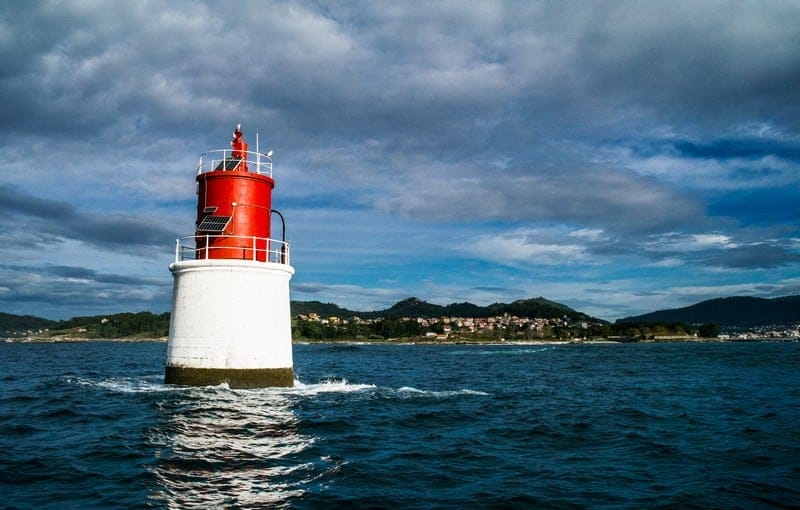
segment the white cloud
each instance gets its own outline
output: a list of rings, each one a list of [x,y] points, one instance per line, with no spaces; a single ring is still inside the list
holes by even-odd
[[[674,257],[668,257],[653,262],[649,265],[653,267],[673,268],[683,266],[687,261]]]
[[[651,240],[645,244],[646,249],[657,252],[685,252],[698,251],[712,249],[729,249],[738,247],[739,245],[733,241],[732,237],[721,233],[687,234],[672,232],[670,233],[662,234],[651,236]]]
[[[519,265],[571,265],[590,261],[589,253],[586,246],[581,244],[565,242],[567,238],[588,238],[593,239],[592,235],[587,236],[587,230],[580,230],[565,232],[561,229],[519,229],[512,232],[480,235],[475,237],[460,247],[463,252],[480,259],[502,264]]]
[[[586,239],[590,241],[597,241],[603,238],[604,231],[601,229],[592,229],[584,228],[573,231],[568,234],[571,237]]]

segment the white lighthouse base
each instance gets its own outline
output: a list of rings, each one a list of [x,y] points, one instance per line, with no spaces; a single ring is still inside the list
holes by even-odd
[[[174,286],[165,376],[165,383],[199,386],[227,383],[231,388],[246,388],[276,386],[292,386],[294,381],[292,351],[289,282],[295,271],[290,265],[246,260],[208,259],[180,261],[169,265],[174,278]]]

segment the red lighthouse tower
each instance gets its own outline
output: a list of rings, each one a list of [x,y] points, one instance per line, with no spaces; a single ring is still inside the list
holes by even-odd
[[[270,155],[255,154],[258,160],[254,162],[254,171],[250,172],[248,161],[248,146],[243,137],[242,127],[238,124],[233,134],[230,151],[224,151],[216,157],[207,158],[209,152],[201,157],[197,178],[198,195],[196,231],[197,243],[197,258],[220,259],[237,259],[267,261],[269,252],[268,241],[271,229],[271,194],[275,184],[271,174],[272,168]]]
[[[283,223],[283,216],[272,209],[271,196],[275,183],[272,176],[272,151],[265,154],[249,151],[241,127],[237,125],[230,148],[201,154],[196,177],[198,198],[195,234],[176,240],[175,262],[169,266],[174,278],[173,297],[165,375],[166,383],[189,385],[206,385],[227,384],[236,387],[293,386],[293,377],[289,285],[294,270],[289,264],[289,249],[284,236],[279,240],[271,239],[271,215],[276,212]]]

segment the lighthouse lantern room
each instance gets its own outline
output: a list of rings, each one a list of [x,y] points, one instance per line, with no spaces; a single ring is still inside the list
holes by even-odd
[[[207,152],[201,155],[197,171],[197,215],[195,235],[176,239],[175,260],[170,266],[174,282],[165,378],[165,383],[187,385],[214,385],[226,383],[233,388],[293,385],[289,282],[295,270],[289,265],[289,251],[282,214],[272,209],[271,196],[275,183],[272,174],[272,150],[264,154],[248,150],[241,127],[237,124],[230,149]],[[282,224],[280,241],[271,238],[271,220],[275,213]]]

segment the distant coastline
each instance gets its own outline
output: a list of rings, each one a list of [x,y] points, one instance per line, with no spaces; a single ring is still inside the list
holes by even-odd
[[[502,346],[525,345],[575,345],[628,344],[637,343],[641,344],[656,343],[723,343],[746,342],[793,342],[800,341],[800,337],[753,337],[745,339],[734,338],[692,337],[687,336],[653,339],[622,339],[600,338],[563,340],[555,339],[511,340],[466,339],[460,338],[431,340],[423,337],[413,338],[396,338],[379,340],[371,339],[348,339],[326,340],[298,339],[293,340],[293,345],[309,345],[313,344],[336,345],[493,345]],[[137,337],[115,338],[101,338],[67,337],[5,337],[1,339],[5,343],[30,343],[57,344],[102,342],[125,343],[167,343],[168,337],[151,338]]]
[[[2,340],[5,343],[75,343],[102,342],[131,343],[143,343],[147,342],[158,343],[167,343],[167,337],[159,338],[144,338],[140,337],[120,338],[97,338],[75,337],[3,337]]]
[[[543,297],[482,306],[466,303],[454,303],[444,306],[432,304],[416,298],[407,298],[382,311],[354,312],[330,303],[291,301],[292,339],[300,343],[339,343],[344,342],[386,344],[400,342],[426,344],[477,343],[482,344],[535,343],[556,342],[561,343],[671,341],[692,341],[791,340],[800,338],[800,295],[769,299],[742,297],[718,298],[687,307],[617,320],[613,323],[595,318]],[[78,342],[97,340],[129,342],[134,341],[162,342],[167,340],[170,322],[169,313],[142,312],[78,317],[57,321],[31,316],[22,316],[0,312],[0,337],[7,341]]]

